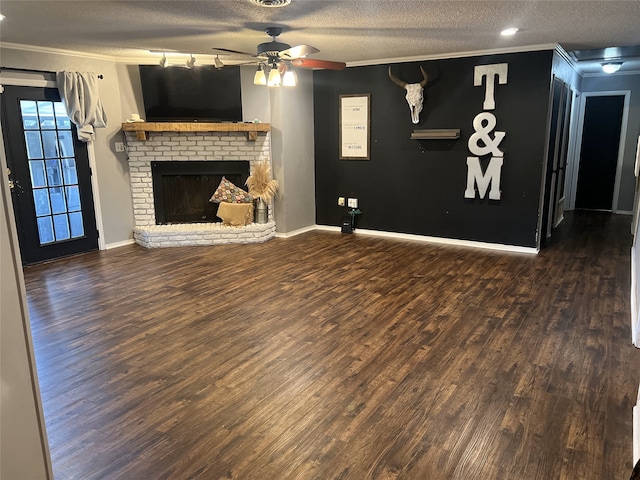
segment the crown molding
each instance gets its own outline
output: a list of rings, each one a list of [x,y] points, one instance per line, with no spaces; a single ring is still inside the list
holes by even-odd
[[[38,53],[52,54],[69,56],[87,59],[115,62],[117,64],[133,64],[137,65],[148,64],[154,64],[158,62],[160,57],[157,53],[150,53],[146,55],[120,56],[112,56],[76,51],[48,47],[2,42],[0,48],[10,49]],[[215,54],[199,54],[192,54],[196,59],[211,58],[205,62],[199,60],[198,65],[213,65]],[[166,51],[169,55],[173,54],[187,56],[191,54],[187,53]],[[241,65],[245,62],[229,62],[228,65]]]
[[[423,56],[400,57],[392,58],[374,59],[365,61],[347,62],[347,67],[369,66],[392,63],[399,63],[434,60],[460,58],[490,55],[514,53],[521,53],[548,50],[555,50],[558,44],[543,44],[541,45],[536,45],[483,50],[461,52],[457,52]]]
[[[513,53],[522,53],[547,50],[554,50],[579,74],[583,76],[597,76],[602,74],[590,73],[582,73],[576,63],[560,45],[556,44],[535,45],[484,50],[448,53],[433,55],[387,58],[353,62],[348,62],[347,67],[369,66],[376,65],[435,60]],[[1,42],[0,48],[58,55],[62,55],[95,60],[109,61],[119,64],[152,64],[156,63],[155,55],[113,56],[47,47],[6,42]],[[613,75],[634,75],[640,72],[634,71],[617,73]],[[209,57],[214,55],[204,54],[193,54],[196,58]],[[198,62],[202,65],[208,63]]]
[[[574,72],[580,76],[584,75],[583,74],[578,63],[574,60],[562,46],[558,44],[555,49],[556,53],[565,60],[574,71]]]
[[[582,73],[581,75],[584,77],[608,77],[608,78],[621,76],[628,75],[640,75],[640,70],[632,70],[628,71],[620,71],[610,74],[603,72],[596,72]]]
[[[1,48],[17,50],[39,53],[43,53],[78,57],[86,59],[90,59],[108,61],[117,62],[117,57],[98,54],[91,54],[91,53],[60,49],[49,47],[29,45],[6,42],[1,42],[0,47]]]

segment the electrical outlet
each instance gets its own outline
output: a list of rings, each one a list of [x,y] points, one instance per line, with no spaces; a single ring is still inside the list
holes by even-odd
[[[353,208],[358,208],[358,199],[356,198],[348,198],[348,204],[347,202],[348,207]]]
[[[115,142],[115,151],[118,152],[124,152],[125,150],[125,146],[123,142]]]
[[[344,207],[345,205],[345,197],[338,197],[338,206],[340,206]]]

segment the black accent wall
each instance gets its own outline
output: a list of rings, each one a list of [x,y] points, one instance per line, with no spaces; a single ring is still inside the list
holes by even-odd
[[[315,166],[316,186],[316,222],[320,225],[339,226],[348,209],[337,205],[338,196],[358,198],[361,213],[356,220],[356,228],[530,247],[536,247],[538,216],[546,141],[553,51],[546,51],[392,64],[393,74],[409,83],[418,83],[423,79],[418,66],[423,65],[429,76],[419,125],[412,124],[404,90],[390,80],[387,73],[388,65],[354,67],[341,71],[314,71]],[[496,201],[486,198],[464,199],[467,177],[468,139],[475,131],[472,124],[475,116],[483,111],[485,86],[474,87],[474,66],[508,62],[508,80],[506,85],[496,85],[494,114],[497,120],[495,130],[507,133],[499,148],[504,152],[501,183],[501,199]],[[371,94],[370,160],[339,160],[339,96],[346,94]],[[458,140],[410,140],[413,129],[459,128],[462,134]],[[490,159],[482,157],[481,164],[484,170]]]

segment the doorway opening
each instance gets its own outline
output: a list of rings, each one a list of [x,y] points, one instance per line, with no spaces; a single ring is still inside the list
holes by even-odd
[[[569,208],[619,212],[618,201],[621,180],[630,96],[629,91],[610,91],[608,92],[593,92],[583,93],[580,104],[579,121],[576,133],[576,148],[571,174],[571,182],[568,186],[569,194]]]

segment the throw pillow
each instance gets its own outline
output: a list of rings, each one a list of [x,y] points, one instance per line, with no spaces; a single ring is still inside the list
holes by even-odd
[[[223,176],[219,185],[213,194],[209,201],[218,203],[222,202],[237,203],[253,203],[253,197],[247,192],[238,187],[228,180]]]

